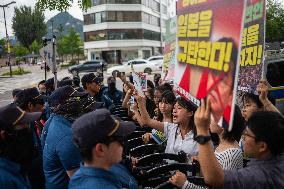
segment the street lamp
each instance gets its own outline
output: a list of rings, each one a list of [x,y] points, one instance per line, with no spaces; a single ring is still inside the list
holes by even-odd
[[[5,8],[6,8],[10,5],[15,3],[17,2],[13,1],[9,3],[4,5],[0,5],[0,7],[4,8],[3,9],[4,15],[5,28],[6,32],[6,38],[8,53],[8,61],[10,69],[10,77],[12,77],[12,69],[10,61],[10,43],[7,30],[6,18],[5,13]]]

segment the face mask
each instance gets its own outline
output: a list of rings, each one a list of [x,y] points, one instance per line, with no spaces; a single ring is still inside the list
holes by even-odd
[[[33,135],[32,130],[28,128],[26,128],[26,129],[6,131],[4,141],[0,142],[3,150],[1,154],[5,157],[14,162],[22,165],[23,168],[27,168],[30,167],[32,160],[34,152],[34,148]]]

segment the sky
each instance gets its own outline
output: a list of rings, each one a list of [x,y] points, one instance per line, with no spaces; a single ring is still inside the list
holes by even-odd
[[[19,7],[24,5],[33,7],[35,6],[36,0],[14,0],[15,1],[16,3],[11,5],[7,8],[5,8],[6,18],[8,35],[11,36],[13,35],[12,26],[12,19],[14,15],[14,7]],[[69,10],[67,10],[72,16],[81,20],[83,20],[83,16],[82,11],[79,7],[77,3],[77,0],[74,0],[73,5]],[[6,36],[4,20],[4,15],[3,10],[4,9],[0,8],[0,38],[2,38]],[[60,12],[58,11],[52,11],[46,10],[45,13],[45,17],[46,21],[54,16]],[[14,1],[12,0],[0,0],[0,5],[4,5],[12,1]]]

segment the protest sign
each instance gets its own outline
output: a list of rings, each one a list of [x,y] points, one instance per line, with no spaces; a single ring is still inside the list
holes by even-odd
[[[265,26],[265,0],[247,0],[245,15],[244,20],[244,26],[242,34],[242,45],[240,67],[238,83],[238,90],[240,91],[252,93],[257,94],[256,88],[262,76],[262,73],[264,61],[265,34],[264,30]]]
[[[175,88],[180,95],[188,99],[198,106],[201,104],[199,99],[206,98],[210,98],[211,104],[212,116],[216,123],[221,123],[224,128],[230,125],[229,129],[231,129],[234,107],[235,95],[237,87],[236,84],[239,66],[238,63],[241,38],[241,33],[243,25],[242,21],[244,12],[245,0],[179,0],[177,4],[178,20],[177,18],[178,28],[177,34],[178,40],[178,62],[175,67]]]
[[[166,33],[165,38],[164,57],[163,61],[162,74],[163,74],[162,78],[167,81],[170,81],[174,79],[174,68],[177,60],[176,55],[177,57],[177,50],[176,46],[177,39],[176,41],[177,23],[177,17],[173,17],[166,21]]]
[[[140,96],[144,96],[144,93],[142,92],[147,91],[147,75],[144,73],[142,73],[138,74],[134,72],[133,74],[132,72],[133,78],[134,86],[137,91],[139,95]]]

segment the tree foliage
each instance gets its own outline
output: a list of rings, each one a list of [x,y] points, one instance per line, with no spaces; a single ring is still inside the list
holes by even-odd
[[[25,47],[18,43],[12,48],[12,51],[15,55],[17,57],[21,57],[29,53],[29,50]]]
[[[73,2],[73,0],[37,0],[35,4],[43,10],[49,9],[50,10],[54,10],[65,11],[72,6]],[[85,10],[90,7],[92,6],[92,0],[78,0],[78,4],[81,9]]]
[[[15,35],[19,41],[24,47],[29,48],[32,43],[36,40],[37,41],[41,41],[42,37],[46,34],[46,31],[47,27],[44,21],[45,18],[43,12],[38,8],[33,9],[30,7],[25,6],[21,6],[20,8],[15,7],[15,13],[12,22],[12,27],[15,33]]]
[[[38,54],[39,54],[39,51],[41,47],[41,46],[36,40],[34,41],[33,42],[30,46],[29,48],[31,53]]]
[[[83,42],[80,37],[80,34],[78,33],[72,28],[71,30],[70,28],[68,35],[64,36],[58,41],[57,46],[57,51],[60,56],[67,55],[71,55],[73,60],[73,56],[76,55],[78,56],[83,54]]]
[[[282,4],[277,0],[269,0],[267,1],[266,12],[266,41],[269,42],[280,41],[284,41],[284,9]]]

